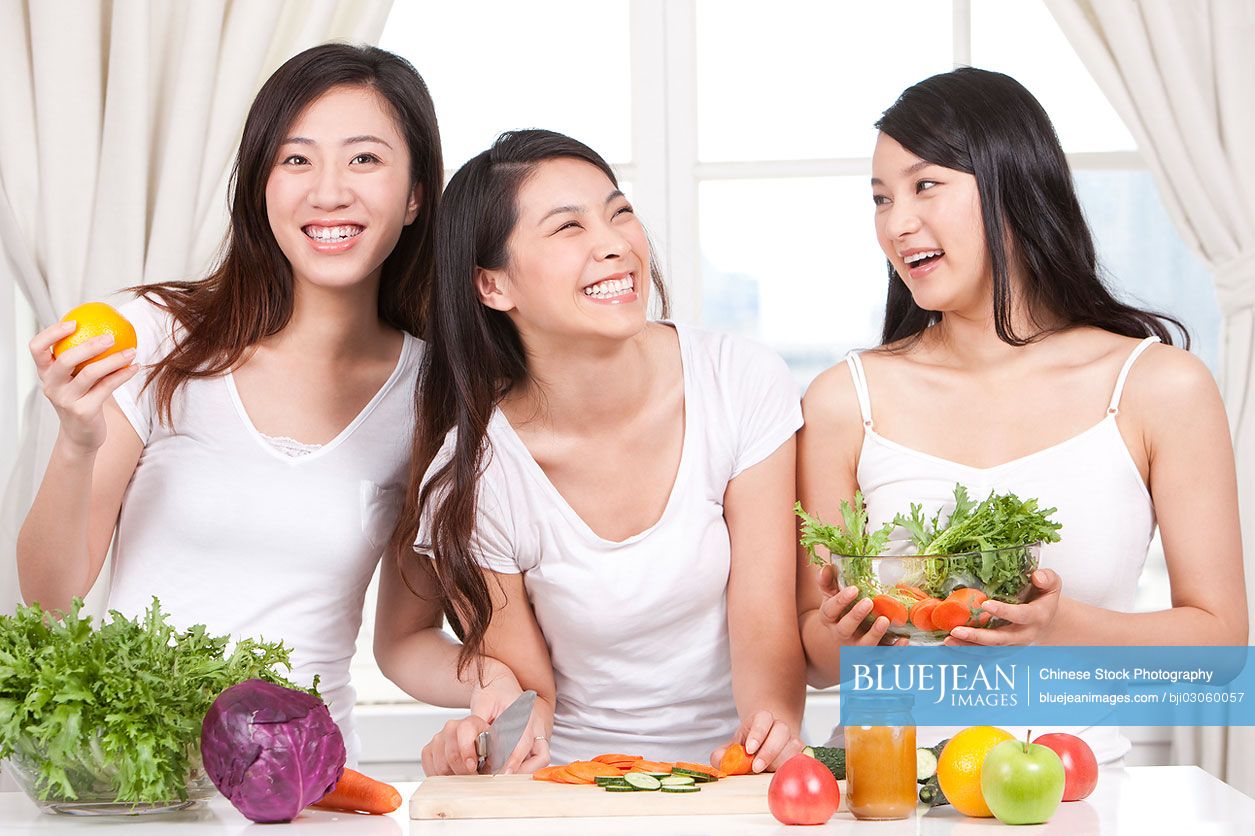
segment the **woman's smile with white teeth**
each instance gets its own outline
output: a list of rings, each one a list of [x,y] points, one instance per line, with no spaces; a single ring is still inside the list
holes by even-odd
[[[308,237],[321,241],[332,241],[343,240],[354,237],[362,232],[364,227],[356,225],[345,225],[332,227],[316,226],[308,226],[303,230]]]
[[[634,272],[625,277],[620,279],[607,279],[585,288],[584,295],[600,298],[606,298],[634,291]]]
[[[904,262],[909,265],[916,263],[930,257],[942,255],[944,251],[938,249],[936,250],[922,251],[914,253],[904,258]]]

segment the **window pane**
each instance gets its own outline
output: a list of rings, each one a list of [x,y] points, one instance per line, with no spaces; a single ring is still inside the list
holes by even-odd
[[[499,132],[539,126],[566,133],[590,145],[612,163],[631,161],[631,72],[627,0],[538,0],[522,3],[506,0],[466,0],[456,3],[394,2],[379,45],[410,59],[429,85],[440,121],[446,168],[451,171],[490,145]]]
[[[703,289],[703,322],[707,327],[753,337],[780,351],[803,384],[853,349],[878,344],[886,285],[886,262],[876,241],[871,198],[866,176],[846,177],[744,181],[714,181],[702,183],[699,190],[701,258]]]
[[[699,189],[703,322],[707,327],[754,337],[782,353],[803,383],[839,359],[848,349],[876,345],[882,321],[886,278],[885,260],[876,242],[868,188],[863,176],[802,179],[704,182]],[[1115,292],[1131,303],[1179,317],[1191,331],[1194,352],[1217,371],[1220,318],[1210,271],[1183,245],[1163,208],[1151,177],[1146,171],[1082,171],[1075,174],[1078,192],[1095,236],[1102,265]]]
[[[698,148],[702,161],[869,157],[875,140],[874,122],[908,85],[952,66],[952,4],[938,0],[901,0],[891,3],[835,3],[830,0],[776,0],[768,5],[756,0],[697,0]]]
[[[1136,150],[1135,142],[1041,0],[972,0],[972,62],[975,66],[1008,74],[1028,88],[1039,100],[1051,118],[1065,150],[1070,153],[1127,150]]]
[[[1150,173],[1144,171],[1077,171],[1074,175],[1079,197],[1094,234],[1101,262],[1114,289],[1128,303],[1174,315],[1186,325],[1193,339],[1193,351],[1218,374],[1220,315],[1212,275],[1203,263],[1185,246],[1165,211]]]

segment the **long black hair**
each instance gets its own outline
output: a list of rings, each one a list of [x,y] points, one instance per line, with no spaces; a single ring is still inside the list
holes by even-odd
[[[447,184],[436,225],[436,270],[426,327],[428,343],[416,398],[416,424],[406,501],[393,538],[393,551],[399,561],[414,558],[413,547],[421,518],[427,516],[436,573],[449,619],[463,640],[459,672],[479,654],[492,612],[489,590],[471,547],[477,508],[477,485],[483,466],[488,424],[496,406],[506,394],[530,380],[525,348],[517,328],[506,313],[489,308],[481,302],[475,283],[476,271],[504,269],[509,262],[508,242],[518,218],[517,197],[521,187],[542,162],[570,158],[595,166],[617,187],[615,174],[603,158],[588,146],[561,134],[541,129],[501,133],[491,148],[468,160]],[[453,455],[425,481],[426,474],[452,428],[457,431]],[[651,257],[651,279],[663,318],[670,309],[661,275]],[[429,559],[419,556],[419,572],[428,571]]]
[[[998,337],[1011,345],[1025,345],[1048,331],[1019,335],[1012,329],[1013,291],[1009,278],[1011,258],[1016,258],[1023,277],[1026,308],[1035,325],[1045,314],[1065,327],[1088,325],[1131,337],[1156,336],[1172,345],[1169,323],[1179,331],[1187,350],[1190,344],[1189,333],[1178,319],[1127,305],[1115,298],[1102,279],[1092,236],[1083,214],[1062,147],[1046,112],[1028,90],[1006,74],[965,67],[930,77],[906,89],[874,126],[926,162],[974,175],[980,199],[984,236],[992,262],[994,323]],[[921,309],[890,262],[882,345],[909,341],[942,318],[939,312]]]

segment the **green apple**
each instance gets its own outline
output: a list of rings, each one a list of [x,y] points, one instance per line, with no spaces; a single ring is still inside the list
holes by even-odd
[[[1007,740],[997,745],[986,756],[981,771],[981,787],[984,799],[995,816],[1004,824],[1035,824],[1047,822],[1061,802],[1065,784],[1065,770],[1059,756],[1049,747],[1024,741]]]

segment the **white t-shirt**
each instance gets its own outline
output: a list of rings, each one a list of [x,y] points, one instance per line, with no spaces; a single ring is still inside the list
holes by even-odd
[[[396,369],[368,405],[335,439],[308,455],[292,458],[273,447],[251,424],[230,375],[188,381],[175,393],[172,430],[157,419],[154,385],[140,392],[146,373],[137,374],[114,394],[117,403],[145,445],[123,499],[114,550],[108,606],[130,616],[141,614],[155,596],[180,628],[203,622],[213,634],[283,640],[292,651],[292,681],[307,685],[320,674],[319,688],[344,734],[351,764],[356,762],[358,745],[350,714],[356,697],[348,677],[367,585],[393,527],[404,493],[412,437],[415,385],[424,344],[407,333]],[[120,309],[138,330],[138,363],[152,364],[171,350],[173,316],[141,298]]]
[[[731,552],[722,503],[730,480],[775,452],[802,425],[799,390],[783,360],[757,344],[733,337],[677,326],[683,369],[686,422],[681,458],[672,492],[660,519],[648,529],[618,543],[596,536],[553,486],[499,409],[489,423],[487,464],[479,487],[475,546],[483,565],[500,573],[523,573],[525,587],[550,653],[556,679],[557,701],[551,748],[553,762],[560,763],[610,752],[629,752],[656,759],[705,762],[716,747],[726,742],[739,724],[733,697],[726,602]],[[417,551],[429,552],[429,521],[424,519],[416,544]],[[428,474],[451,456],[454,436],[451,432]]]

